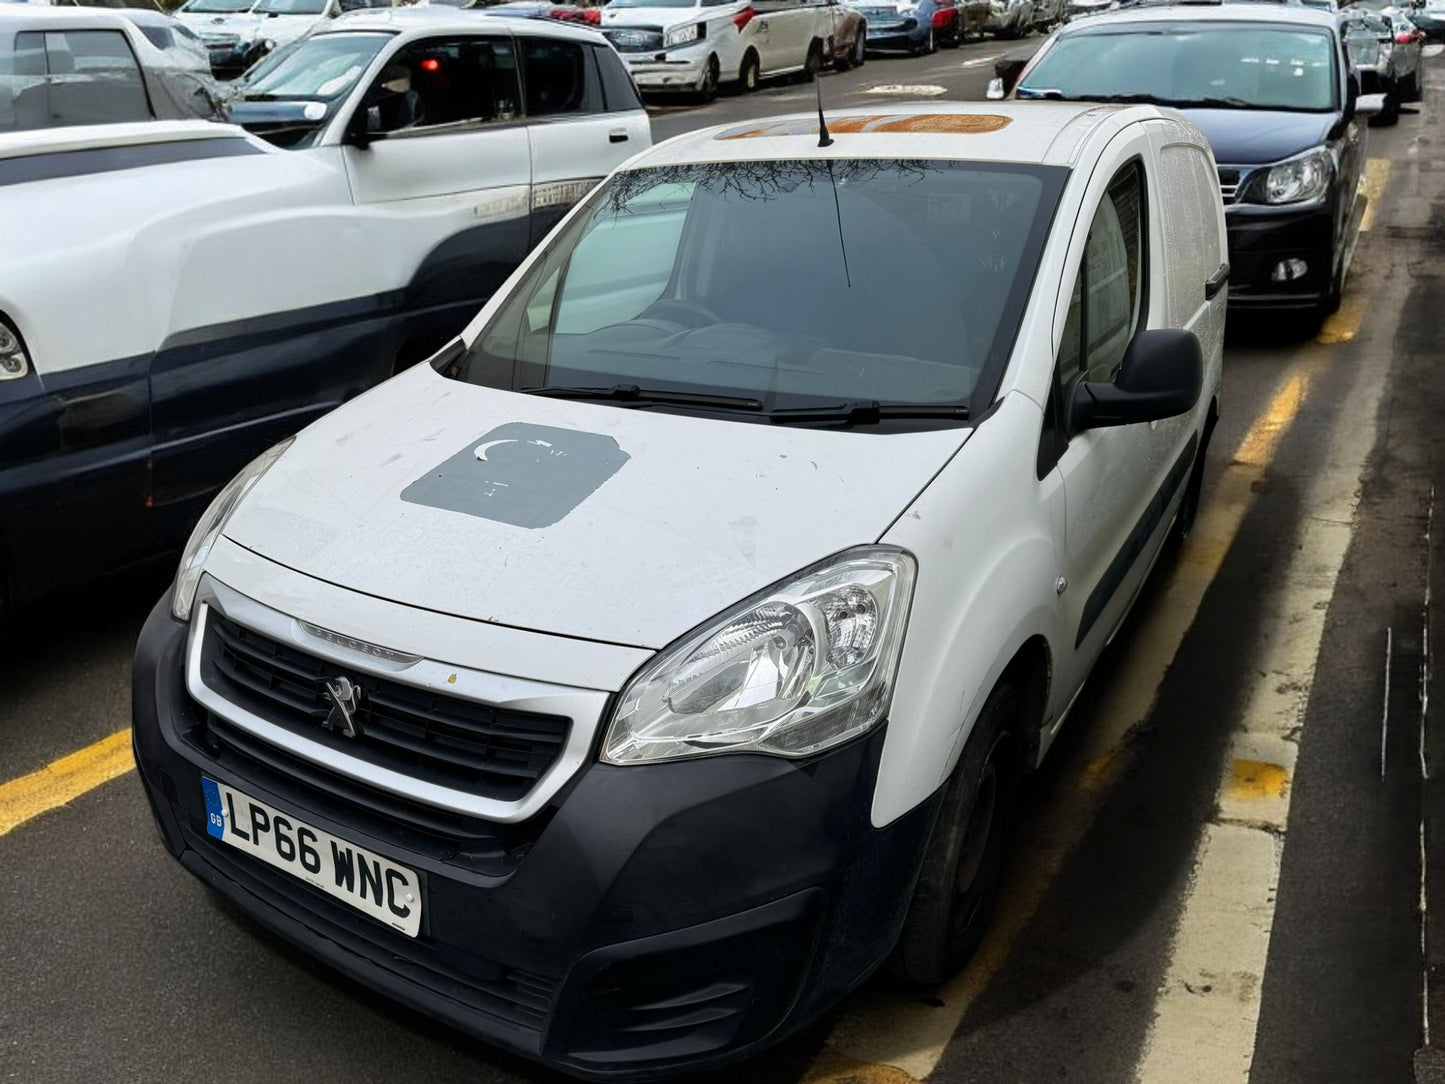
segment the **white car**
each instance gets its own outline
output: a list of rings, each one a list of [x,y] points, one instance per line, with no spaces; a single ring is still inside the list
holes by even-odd
[[[815,1017],[888,957],[905,977],[934,984],[956,971],[980,940],[999,881],[1015,785],[1048,751],[1077,693],[1171,536],[1188,529],[1219,395],[1224,324],[1224,217],[1208,143],[1192,125],[1156,107],[928,104],[836,112],[823,138],[815,114],[731,125],[680,136],[631,161],[569,216],[447,350],[269,450],[232,481],[199,523],[137,646],[133,729],[138,762],[166,846],[190,870],[259,921],[358,980],[491,1041],[586,1078],[645,1078],[744,1058]]]
[[[393,0],[190,0],[175,13],[200,36],[209,50],[213,69],[218,75],[231,76],[239,74],[271,52],[304,36],[344,13],[389,8]]]
[[[0,604],[179,544],[212,495],[250,456],[451,339],[564,212],[625,158],[651,145],[648,120],[614,50],[595,32],[534,20],[481,19],[463,12],[434,8],[368,14],[308,39],[251,86],[269,101],[238,100],[234,112],[253,123],[258,107],[271,111],[262,126],[297,149],[281,150],[238,128],[212,124],[116,125],[0,135],[0,220],[5,223],[7,256],[0,270],[0,522]]]
[[[723,86],[733,86],[745,92],[755,90],[761,79],[792,74],[812,79],[834,55],[833,43],[840,6],[830,0],[671,0],[612,0],[601,11],[601,30],[624,58],[639,89],[649,93],[694,93],[708,100]]]
[[[218,88],[211,79],[180,64],[173,54],[155,45],[128,15],[94,8],[0,3],[0,133],[65,126],[158,119],[212,119],[224,116]],[[167,19],[159,13],[135,12],[136,18]]]

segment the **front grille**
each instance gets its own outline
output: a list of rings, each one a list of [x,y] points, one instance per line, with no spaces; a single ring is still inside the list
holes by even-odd
[[[659,29],[631,28],[605,28],[601,31],[619,53],[643,53],[658,52],[664,49],[664,33]]]
[[[1220,168],[1218,171],[1221,197],[1225,203],[1232,203],[1236,199],[1241,179],[1241,171],[1237,169]]]
[[[430,783],[505,802],[523,798],[559,757],[571,722],[564,717],[518,711],[431,692],[333,664],[248,629],[211,610],[202,651],[203,681],[219,695],[269,722],[355,758]],[[334,707],[326,686],[344,676],[360,689],[359,705],[353,716],[359,731],[353,739],[322,726]]]

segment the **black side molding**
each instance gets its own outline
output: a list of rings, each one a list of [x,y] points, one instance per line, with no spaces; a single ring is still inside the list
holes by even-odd
[[[1230,274],[1230,266],[1227,262],[1221,264],[1216,273],[1207,280],[1204,286],[1205,301],[1213,300],[1228,281]]]

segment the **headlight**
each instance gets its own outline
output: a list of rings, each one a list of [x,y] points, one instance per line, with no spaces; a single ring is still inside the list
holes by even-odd
[[[277,444],[252,461],[220,491],[195,526],[185,546],[174,583],[172,613],[179,621],[188,621],[202,570],[215,542],[230,516],[242,499],[294,441],[292,436]]]
[[[846,552],[732,608],[656,658],[623,691],[606,738],[602,759],[613,764],[652,762],[725,752],[760,752],[801,758],[842,742],[872,727],[886,712],[901,651],[915,575],[912,555],[886,547],[868,547]]]
[[[699,23],[674,28],[665,34],[664,47],[669,48],[701,39],[704,35],[704,29],[703,24]]]
[[[30,372],[30,363],[24,344],[21,340],[17,331],[6,321],[0,318],[0,381],[23,378]]]
[[[1271,204],[1285,204],[1315,200],[1324,196],[1329,186],[1333,169],[1333,156],[1327,147],[1317,147],[1269,169],[1258,192],[1262,201]]]

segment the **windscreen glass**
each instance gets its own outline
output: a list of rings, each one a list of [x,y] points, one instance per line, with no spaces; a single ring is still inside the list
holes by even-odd
[[[262,14],[293,15],[322,15],[326,10],[328,0],[261,0],[252,11]]]
[[[230,14],[248,12],[256,0],[192,0],[179,10],[187,14]]]
[[[1252,24],[1175,24],[1154,22],[1076,32],[1062,36],[1018,85],[1016,97],[1090,101],[1148,101],[1181,108],[1231,108],[1294,111],[1333,111],[1337,106],[1336,50],[1330,33],[1304,28]]]
[[[302,100],[333,101],[347,94],[392,35],[383,33],[320,34],[304,40],[294,48],[273,54],[261,63],[247,79],[240,97],[249,101]]]
[[[1066,170],[1056,167],[920,161],[812,160],[736,162],[641,169],[618,174],[574,217],[479,335],[455,375],[474,383],[519,391],[621,385],[753,398],[767,411],[857,400],[893,404],[968,404],[985,371],[997,375],[1012,344]]]

